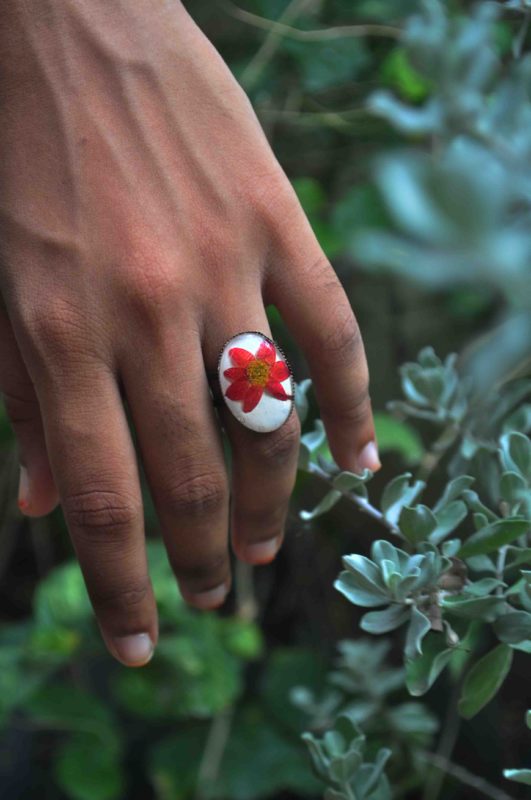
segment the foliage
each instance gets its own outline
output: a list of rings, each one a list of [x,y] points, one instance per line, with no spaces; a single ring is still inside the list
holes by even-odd
[[[483,747],[496,749],[504,735],[495,703],[531,650],[531,381],[529,377],[530,307],[531,65],[528,44],[529,3],[517,1],[444,4],[435,0],[328,0],[320,4],[254,0],[245,6],[263,21],[255,29],[235,20],[228,58],[294,179],[293,184],[321,244],[352,290],[352,264],[366,269],[355,277],[355,303],[364,331],[379,400],[393,395],[393,366],[406,358],[398,373],[403,396],[375,416],[380,449],[386,457],[383,475],[342,473],[333,462],[308,380],[296,386],[297,408],[304,425],[296,503],[303,506],[298,542],[321,549],[301,566],[301,549],[282,555],[288,564],[270,578],[269,592],[284,603],[283,616],[264,607],[265,634],[241,609],[222,616],[191,612],[181,600],[161,544],[149,540],[150,567],[162,626],[156,658],[143,670],[125,670],[110,661],[102,647],[77,564],[68,561],[49,572],[36,586],[31,619],[0,628],[0,719],[6,733],[26,729],[50,759],[57,791],[74,800],[118,800],[124,798],[251,800],[285,795],[350,800],[440,796],[441,784],[433,790],[434,753],[451,758],[450,728],[485,719]],[[338,565],[343,532],[351,537],[336,584],[336,602],[320,595],[330,562]],[[531,784],[531,770],[516,755],[504,773],[514,791]],[[12,435],[0,411],[0,448],[9,452]],[[473,775],[459,768],[454,780],[472,780],[463,797],[479,791]],[[262,30],[265,17],[283,19],[286,29]],[[274,311],[270,316],[278,339],[287,335]],[[352,616],[365,634],[352,639]],[[3,540],[15,517],[7,508]],[[7,457],[0,476],[4,490],[9,466]],[[215,4],[196,3],[209,17]],[[374,32],[360,36],[358,27],[368,24]],[[337,653],[333,665],[326,660],[333,645]],[[318,35],[330,26],[335,38]],[[10,557],[0,548],[0,566]]]

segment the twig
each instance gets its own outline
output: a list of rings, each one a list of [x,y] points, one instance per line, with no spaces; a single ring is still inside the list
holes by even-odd
[[[217,782],[227,744],[229,740],[235,709],[232,704],[213,717],[199,766],[196,787],[196,800],[208,800]],[[254,621],[258,614],[258,605],[254,591],[253,566],[237,561],[235,571],[236,605],[236,616],[247,621]]]
[[[210,790],[216,784],[226,746],[230,736],[231,726],[234,713],[234,708],[230,706],[213,718],[198,771],[197,788],[196,796],[197,800],[206,800],[210,795]]]
[[[276,21],[265,18],[240,8],[227,0],[224,5],[228,7],[229,12],[233,16],[255,27],[272,32],[277,35],[305,42],[316,42],[333,40],[341,38],[354,38],[372,36],[399,38],[401,31],[398,27],[376,24],[365,24],[338,26],[320,29],[306,30],[296,28],[280,20]]]
[[[524,17],[522,25],[514,41],[513,46],[513,57],[518,60],[521,57],[523,48],[531,20],[531,14],[526,10]]]
[[[281,15],[278,21],[269,21],[270,26],[268,34],[262,44],[241,75],[241,81],[244,87],[248,90],[255,84],[260,74],[276,52],[281,42],[278,27],[295,20],[297,16],[305,10],[307,6],[313,4],[314,0],[292,0]]]
[[[401,535],[397,526],[387,520],[382,513],[364,498],[351,491],[342,491],[341,493],[348,499],[357,505],[360,510],[377,521],[395,535]],[[328,474],[317,464],[310,462],[308,469],[309,472],[321,478],[334,488]]]
[[[475,790],[483,797],[487,797],[493,800],[515,800],[509,795],[503,790],[491,784],[483,778],[476,775],[460,765],[454,763],[445,758],[434,753],[423,752],[418,754],[438,769],[453,777],[457,780]]]
[[[343,111],[298,111],[287,109],[283,109],[265,108],[258,105],[257,112],[261,120],[263,117],[284,120],[292,123],[309,126],[326,126],[338,130],[352,131],[353,126],[351,119],[367,118],[369,115],[365,108],[360,108],[350,109]]]
[[[429,450],[425,454],[420,464],[416,478],[423,481],[427,481],[443,457],[454,443],[459,432],[459,427],[453,420],[445,428]]]
[[[459,734],[460,724],[461,720],[457,712],[457,705],[459,696],[461,692],[461,681],[456,681],[454,685],[448,704],[443,727],[434,757],[441,759],[447,764],[454,749]],[[423,800],[437,800],[441,792],[444,782],[445,774],[444,770],[436,770],[431,772],[427,779],[423,794]]]

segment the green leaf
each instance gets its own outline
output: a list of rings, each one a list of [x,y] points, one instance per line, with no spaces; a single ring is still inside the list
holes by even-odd
[[[347,570],[353,573],[360,586],[365,587],[370,590],[376,586],[387,596],[387,590],[382,578],[381,572],[374,562],[364,556],[357,554],[352,554],[343,557],[342,561]],[[373,555],[378,543],[373,543]]]
[[[348,493],[353,493],[365,499],[368,499],[368,492],[365,484],[373,477],[373,473],[366,468],[361,474],[357,474],[346,471],[341,472],[334,477],[332,481],[332,487],[343,494]]]
[[[360,626],[365,632],[373,634],[380,634],[387,633],[399,627],[407,621],[410,615],[409,609],[399,604],[394,604],[381,611],[377,611],[367,612],[361,619]]]
[[[100,746],[107,748],[116,748],[118,744],[118,737],[113,718],[107,707],[94,694],[66,684],[55,684],[44,687],[24,703],[24,709],[34,720],[47,727],[90,733],[100,739]]]
[[[459,712],[465,719],[470,719],[478,713],[486,704],[492,700],[502,685],[509,672],[512,663],[513,655],[512,649],[504,644],[500,644],[480,659],[472,668],[466,677],[459,702]]]
[[[323,423],[319,418],[315,422],[313,430],[303,435],[301,439],[301,460],[309,462],[312,458],[326,442],[326,434]],[[304,458],[302,455],[304,453]]]
[[[494,630],[498,638],[503,642],[509,644],[517,644],[523,641],[531,639],[531,613],[524,611],[513,611],[498,617],[494,624]]]
[[[413,507],[405,506],[402,510],[399,519],[399,527],[404,536],[413,546],[429,539],[431,533],[437,528],[437,520],[432,511],[427,507],[423,505],[418,505]]]
[[[505,769],[503,772],[504,777],[509,780],[519,783],[531,786],[531,769]]]
[[[511,432],[501,437],[500,442],[500,457],[505,470],[518,473],[527,483],[531,483],[531,440],[523,434],[518,432]]]
[[[430,89],[430,85],[422,74],[416,71],[410,62],[407,50],[403,47],[395,47],[384,60],[381,69],[381,75],[383,82],[398,92],[404,99],[412,101],[416,103],[425,99],[428,94]]]
[[[446,596],[442,601],[442,606],[444,610],[457,616],[469,619],[481,619],[492,622],[505,606],[505,599],[501,596],[471,597],[465,593],[462,594]]]
[[[389,599],[386,593],[378,586],[364,576],[347,571],[343,571],[335,582],[334,587],[355,605],[369,608],[381,606],[387,603]]]
[[[374,414],[374,420],[379,451],[383,453],[390,451],[399,453],[407,464],[415,465],[421,460],[424,450],[421,438],[415,429],[407,423],[399,420],[389,414],[382,412],[378,412]]]
[[[493,522],[499,519],[499,516],[481,502],[479,496],[476,492],[467,489],[462,492],[462,496],[465,501],[471,510],[475,513],[484,514],[488,522]]]
[[[123,796],[125,785],[125,777],[122,769],[118,750],[102,746],[98,737],[88,734],[80,733],[73,736],[61,746],[54,758],[54,774],[59,785],[72,800],[116,800]]]
[[[306,420],[308,414],[309,408],[308,393],[312,385],[311,379],[306,379],[295,383],[294,400],[296,409],[301,425],[303,425]]]
[[[410,485],[411,473],[406,473],[395,478],[386,486],[382,495],[381,504],[381,509],[386,520],[392,524],[396,525],[404,506],[411,505],[421,492],[426,484],[421,481],[417,481]]]
[[[463,475],[451,480],[447,485],[441,497],[432,509],[436,515],[446,507],[462,496],[463,492],[468,489],[474,482],[474,478],[467,475]]]
[[[411,619],[408,627],[404,652],[406,659],[413,659],[422,654],[422,640],[431,628],[430,620],[414,605],[411,610]]]
[[[319,695],[324,690],[326,675],[326,662],[319,654],[310,649],[295,647],[273,649],[266,661],[261,678],[259,689],[260,699],[270,718],[274,718],[283,729],[292,731],[297,735],[303,730],[307,723],[307,716],[305,712],[295,707],[292,702],[292,691],[295,686],[303,686],[315,695]]]
[[[315,519],[317,517],[322,515],[333,508],[342,497],[342,492],[336,489],[332,489],[322,499],[312,511],[302,510],[298,513],[302,520],[307,521]]]
[[[303,743],[296,737],[287,736],[283,728],[273,725],[270,718],[260,707],[249,706],[235,715],[230,728],[230,733],[215,783],[208,786],[207,796],[215,800],[262,800],[285,792],[305,796],[317,795],[322,786],[312,775]],[[176,734],[158,743],[149,754],[148,769],[160,800],[188,800],[196,796],[198,767],[204,750],[208,727],[193,725],[185,725]]]
[[[394,728],[402,733],[428,735],[435,733],[439,727],[439,721],[435,715],[427,709],[423,703],[412,701],[408,701],[391,708],[388,712]]]
[[[429,541],[433,544],[438,544],[457,528],[466,517],[468,512],[468,508],[464,502],[460,500],[456,500],[447,504],[439,511],[435,514],[436,520],[436,526],[429,536]]]
[[[449,661],[456,648],[449,647],[443,633],[431,631],[424,637],[422,654],[414,659],[406,659],[406,685],[410,694],[414,696],[420,696],[426,693],[433,684]]]
[[[475,533],[466,540],[458,553],[458,557],[462,559],[472,556],[487,554],[497,550],[501,547],[511,543],[529,531],[530,522],[525,520],[506,518],[492,523],[481,529]]]
[[[113,691],[120,702],[128,711],[142,719],[165,720],[192,716],[200,718],[208,717],[220,712],[237,699],[242,689],[242,661],[230,652],[225,642],[224,625],[212,614],[198,614],[188,610],[187,616],[182,619],[179,630],[172,634],[163,633],[160,637],[157,650],[157,658],[140,670],[120,670],[113,680]]]
[[[36,621],[40,625],[75,626],[93,618],[93,613],[78,562],[71,561],[53,570],[38,586],[34,598],[34,609]]]
[[[526,491],[527,487],[527,482],[519,473],[513,472],[506,472],[501,476],[500,483],[500,496],[508,503],[513,504],[518,502]]]

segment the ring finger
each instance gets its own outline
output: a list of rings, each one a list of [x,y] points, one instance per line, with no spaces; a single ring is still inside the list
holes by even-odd
[[[223,401],[219,412],[232,447],[232,502],[231,525],[233,551],[240,559],[252,564],[266,564],[274,558],[282,542],[289,501],[296,478],[300,428],[297,416],[293,411],[279,429],[268,432],[257,432],[246,427],[233,416]],[[209,333],[205,346],[207,363],[211,369],[216,368],[221,343],[227,342],[240,331],[259,331],[270,337],[269,327],[261,298],[257,297],[254,303],[247,303],[246,315],[229,315],[229,324],[209,324]],[[243,396],[245,385],[233,392],[233,397],[242,397],[237,402],[241,418],[253,410],[249,408],[260,396],[260,379],[258,383],[247,388],[246,400]],[[277,350],[276,361],[283,361],[282,355]],[[293,404],[291,398],[277,401]],[[260,338],[255,336],[256,343],[259,348]],[[281,380],[284,373],[277,367]],[[266,387],[264,395],[271,394]],[[234,377],[239,369],[235,366]],[[257,402],[262,403],[265,396]]]

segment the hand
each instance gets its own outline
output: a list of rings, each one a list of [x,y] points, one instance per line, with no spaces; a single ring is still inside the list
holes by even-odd
[[[240,330],[269,331],[264,305],[275,304],[307,357],[333,454],[342,469],[378,468],[365,358],[359,331],[344,292],[318,244],[286,178],[273,155],[247,99],[222,60],[180,5],[141,0],[129,5],[98,0],[43,0],[37,8],[21,0],[8,0],[0,22],[0,193],[1,291],[6,310],[0,312],[0,386],[19,442],[21,463],[20,506],[25,513],[38,516],[50,512],[59,498],[108,650],[126,665],[140,665],[150,658],[157,636],[156,609],[146,565],[139,473],[124,404],[129,412],[171,562],[185,600],[203,610],[221,605],[231,584],[228,545],[229,485],[206,373],[214,369],[222,344]],[[253,564],[270,562],[279,548],[296,469],[299,430],[295,413],[275,434],[253,434],[224,412],[221,417],[232,447],[232,545],[237,557]]]

